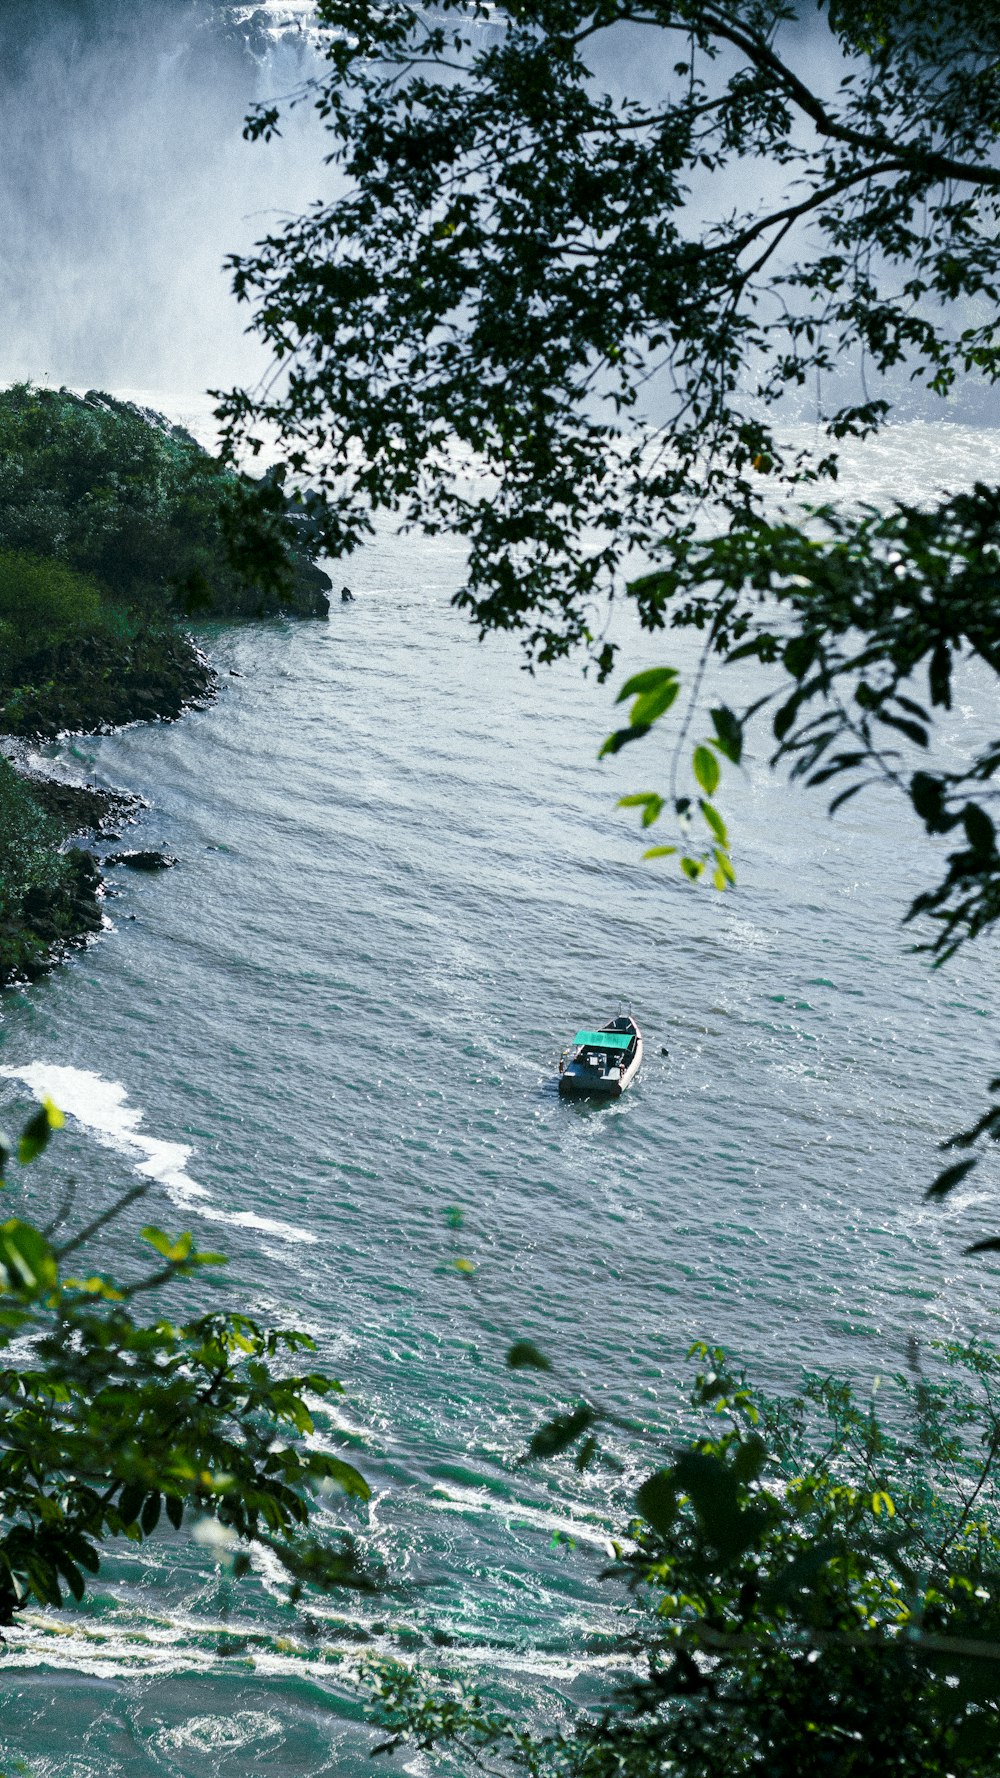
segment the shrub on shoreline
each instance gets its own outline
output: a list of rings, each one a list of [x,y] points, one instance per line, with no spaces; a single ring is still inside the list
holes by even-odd
[[[82,395],[19,384],[0,392],[0,548],[40,559],[52,559],[96,580],[117,602],[156,616],[206,614],[251,617],[284,610],[301,615],[324,615],[329,579],[309,560],[307,524],[277,486],[235,475],[184,430],[155,413],[96,390]]]
[[[16,979],[31,979],[43,972],[64,944],[101,927],[101,912],[95,896],[100,874],[90,854],[74,848],[62,850],[67,826],[44,811],[8,761],[0,756],[0,986]]]
[[[193,643],[168,620],[152,618],[109,599],[97,582],[55,562],[0,549],[0,728],[20,736],[51,737],[63,731],[96,731],[139,719],[176,717],[188,703],[207,694],[214,676]]]

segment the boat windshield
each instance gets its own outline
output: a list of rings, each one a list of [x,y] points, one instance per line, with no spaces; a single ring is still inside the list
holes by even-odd
[[[632,1034],[617,1032],[606,1032],[587,1030],[581,1030],[576,1033],[574,1040],[575,1045],[592,1049],[599,1049],[609,1051],[623,1051],[629,1048],[633,1040]]]

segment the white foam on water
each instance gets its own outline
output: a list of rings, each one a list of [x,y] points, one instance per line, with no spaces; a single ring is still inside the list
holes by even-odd
[[[498,1518],[513,1528],[521,1526],[549,1533],[556,1533],[611,1554],[610,1532],[594,1522],[588,1523],[574,1512],[560,1512],[538,1508],[512,1500],[501,1500],[480,1490],[450,1485],[446,1488],[439,1484],[433,1488],[427,1504],[437,1511],[465,1514],[480,1514]],[[587,1515],[592,1521],[595,1515]]]
[[[230,1715],[208,1715],[190,1718],[183,1724],[161,1731],[156,1740],[165,1748],[183,1748],[206,1752],[229,1752],[245,1746],[255,1745],[262,1739],[272,1739],[282,1734],[282,1725],[274,1714],[243,1709]]]
[[[39,1666],[107,1681],[124,1678],[242,1673],[275,1680],[308,1679],[341,1693],[359,1686],[369,1691],[372,1647],[359,1651],[354,1641],[333,1637],[312,1648],[299,1636],[262,1641],[255,1637],[240,1656],[222,1652],[216,1643],[240,1633],[240,1626],[180,1619],[167,1636],[132,1625],[126,1631],[29,1616],[28,1621],[8,1631],[4,1660],[5,1673],[37,1670]],[[447,1666],[480,1673],[486,1664],[497,1673],[515,1678],[526,1675],[550,1684],[571,1683],[582,1674],[631,1672],[634,1660],[621,1652],[502,1647],[490,1641],[452,1644],[447,1653]],[[219,1752],[228,1750],[221,1735],[214,1747],[204,1747],[219,1719],[205,1716],[182,1726],[172,1745]],[[395,1645],[392,1635],[380,1639],[380,1650],[404,1667],[418,1665],[419,1657]],[[242,1712],[231,1718],[238,1725],[254,1712]],[[184,1735],[185,1726],[195,1729],[194,1735]]]
[[[101,1145],[128,1156],[136,1173],[161,1184],[175,1206],[192,1209],[205,1220],[254,1229],[290,1243],[315,1244],[317,1235],[279,1220],[248,1212],[224,1210],[209,1203],[209,1191],[189,1174],[186,1167],[194,1151],[191,1146],[150,1136],[143,1130],[144,1112],[128,1102],[127,1090],[121,1083],[107,1080],[90,1071],[71,1066],[33,1062],[22,1066],[8,1065],[0,1067],[0,1077],[22,1082],[39,1100],[48,1097],[73,1121],[91,1133]]]

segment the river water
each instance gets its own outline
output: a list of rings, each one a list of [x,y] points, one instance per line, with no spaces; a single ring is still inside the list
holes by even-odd
[[[135,838],[177,854],[178,868],[154,879],[120,875],[105,936],[47,980],[4,998],[0,1039],[5,1123],[45,1089],[70,1113],[67,1130],[31,1176],[28,1207],[40,1215],[71,1171],[89,1208],[145,1171],[155,1182],[142,1216],[225,1248],[232,1260],[218,1299],[311,1331],[347,1394],[317,1435],[352,1456],[374,1484],[375,1503],[351,1522],[389,1576],[384,1596],[320,1601],[305,1624],[264,1557],[236,1590],[187,1531],[113,1554],[83,1609],[30,1615],[2,1655],[0,1751],[46,1777],[360,1773],[370,1737],[351,1676],[371,1653],[415,1654],[564,1705],[604,1681],[614,1603],[596,1577],[636,1459],[619,1446],[627,1472],[519,1469],[516,1458],[545,1410],[582,1390],[658,1429],[676,1423],[689,1341],[723,1341],[770,1387],[791,1387],[807,1365],[868,1377],[897,1368],[905,1339],[996,1326],[997,1274],[961,1258],[962,1243],[990,1220],[989,1176],[945,1212],[922,1205],[938,1142],[978,1107],[996,1050],[995,948],[935,974],[908,953],[898,918],[935,863],[903,807],[877,796],[828,821],[822,801],[774,780],[757,757],[719,795],[731,819],[740,887],[723,898],[643,862],[631,818],[613,811],[616,795],[663,779],[665,753],[596,763],[596,747],[613,720],[610,694],[568,666],[529,677],[510,638],[478,644],[448,602],[463,568],[456,545],[382,537],[349,567],[356,602],[334,606],[329,621],[217,629],[203,638],[222,675],[218,701],[178,722],[60,743],[47,751],[69,775],[139,790],[149,801]],[[846,491],[912,493],[1000,469],[997,435],[920,425],[898,431],[854,462]],[[568,1034],[630,1003],[647,1037],[642,1078],[620,1104],[596,1110],[559,1101],[554,1068]],[[503,1352],[515,1336],[533,1337],[558,1367],[552,1380],[508,1373]],[[972,699],[946,717],[946,745],[964,750],[982,713]],[[622,631],[629,665],[681,655]],[[132,1231],[118,1230],[103,1261],[128,1266]]]
[[[347,1393],[316,1434],[362,1467],[376,1495],[349,1523],[388,1578],[377,1598],[336,1597],[295,1613],[263,1554],[237,1589],[188,1531],[112,1552],[84,1608],[28,1615],[0,1657],[0,1772],[25,1761],[34,1778],[301,1778],[369,1771],[359,1668],[374,1653],[424,1659],[565,1711],[606,1684],[616,1604],[597,1577],[642,1457],[611,1439],[624,1471],[520,1468],[518,1458],[543,1413],[584,1391],[667,1440],[682,1408],[685,1348],[696,1337],[725,1342],[769,1388],[793,1387],[807,1365],[869,1379],[897,1368],[906,1340],[997,1328],[997,1270],[961,1259],[962,1244],[993,1223],[995,1173],[933,1212],[920,1199],[940,1140],[978,1111],[996,1056],[995,946],[935,974],[909,955],[899,916],[939,862],[901,805],[877,796],[828,821],[822,801],[771,778],[758,752],[723,784],[740,886],[722,898],[642,861],[633,818],[613,811],[618,794],[664,784],[667,755],[651,743],[598,766],[596,748],[614,720],[610,694],[567,666],[528,678],[509,638],[478,645],[448,603],[463,574],[458,546],[383,535],[345,570],[357,597],[324,622],[217,629],[203,638],[222,675],[218,701],[176,723],[58,744],[47,753],[68,776],[139,790],[150,803],[131,839],[176,853],[178,868],[155,879],[120,874],[100,941],[0,1008],[0,1119],[12,1125],[45,1090],[68,1111],[68,1128],[30,1176],[25,1211],[42,1217],[72,1173],[87,1210],[143,1175],[154,1183],[141,1215],[230,1254],[215,1300],[312,1332]],[[26,375],[132,393],[198,426],[204,385],[251,379],[260,368],[219,272],[222,257],[316,195],[320,145],[304,116],[267,152],[241,144],[238,125],[251,98],[287,90],[309,69],[305,0],[271,0],[275,50],[252,68],[192,50],[178,8],[112,9],[103,35],[38,32],[3,84],[1,207],[9,251],[0,278],[0,381]],[[879,500],[1000,477],[1000,433],[914,423],[850,458],[841,490]],[[577,1025],[601,1021],[629,1002],[647,1037],[647,1064],[627,1098],[603,1111],[559,1102],[554,1079],[560,1049]],[[944,723],[943,746],[965,753],[987,710],[972,684]],[[557,1366],[551,1380],[506,1371],[503,1354],[513,1337],[532,1337]],[[627,664],[686,659],[683,649],[637,637],[620,621]],[[134,1226],[113,1230],[101,1261],[122,1271],[135,1262]]]

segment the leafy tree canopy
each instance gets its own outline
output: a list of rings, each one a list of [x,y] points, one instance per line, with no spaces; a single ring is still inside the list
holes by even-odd
[[[715,796],[725,760],[739,762],[747,717],[766,707],[776,754],[812,784],[831,783],[837,800],[872,780],[900,789],[929,834],[953,839],[942,879],[913,900],[936,961],[991,927],[1000,911],[1000,862],[994,817],[1000,742],[989,735],[962,768],[931,754],[957,681],[1000,665],[999,492],[986,486],[927,507],[846,512],[821,501],[837,472],[837,442],[871,435],[914,381],[939,396],[990,391],[1000,370],[1000,16],[989,0],[718,0],[444,0],[430,12],[404,1],[320,0],[328,69],[296,98],[316,104],[328,127],[337,194],[274,232],[232,270],[279,371],[262,392],[232,391],[220,400],[230,448],[261,449],[277,435],[291,471],[315,482],[312,510],[330,551],[351,550],[370,532],[373,509],[468,539],[468,579],[456,599],[480,628],[519,632],[531,663],[584,647],[602,675],[615,665],[601,610],[645,557],[651,568],[626,586],[645,628],[701,631],[702,662],[690,685],[669,665],[626,681],[631,716],[604,744],[610,752],[645,736],[673,709],[679,732],[668,788],[626,800],[673,831],[650,851],[723,888],[735,878],[727,830]],[[734,710],[705,668],[753,654],[767,669],[758,703]],[[281,127],[280,104],[250,117],[247,133],[265,138]],[[806,412],[816,446],[790,445],[788,420]],[[977,1132],[1000,1134],[1000,1108]]]
[[[944,392],[960,371],[996,376],[1000,185],[997,15],[979,0],[822,8],[806,32],[801,8],[764,0],[643,4],[641,0],[532,0],[500,8],[449,0],[429,14],[400,0],[375,10],[348,0],[321,0],[331,72],[313,95],[331,130],[333,162],[349,176],[346,194],[290,223],[235,268],[237,293],[256,302],[256,327],[288,372],[270,397],[231,396],[225,407],[234,431],[276,424],[296,466],[324,464],[329,540],[341,548],[365,535],[369,504],[470,537],[466,605],[481,626],[518,628],[542,660],[591,637],[590,597],[613,584],[630,550],[655,551],[668,527],[688,525],[707,500],[743,523],[761,508],[763,474],[810,480],[832,471],[831,457],[784,450],[767,412],[782,395],[838,370],[845,352],[860,347],[874,373],[903,365]],[[886,399],[845,394],[839,377],[819,410],[831,437],[868,433],[887,413]],[[631,58],[632,92],[608,93],[608,54]],[[642,617],[656,627],[665,611],[647,588]],[[278,127],[274,107],[251,119],[252,134]],[[836,57],[828,94],[813,75]],[[461,476],[465,466],[486,472],[490,485]]]
[[[996,1470],[1000,1439],[997,1356],[982,1346],[949,1346],[935,1354],[935,1375],[925,1375],[915,1351],[910,1374],[895,1380],[893,1410],[885,1419],[836,1378],[813,1378],[799,1395],[777,1403],[754,1391],[719,1351],[695,1346],[694,1435],[642,1481],[604,1579],[627,1589],[617,1644],[619,1682],[613,1694],[569,1725],[547,1726],[541,1711],[507,1715],[481,1697],[393,1663],[382,1667],[380,1720],[389,1731],[382,1752],[413,1743],[425,1751],[454,1752],[465,1769],[532,1773],[537,1778],[623,1778],[676,1773],[691,1778],[796,1778],[812,1770],[848,1778],[986,1778],[995,1771],[1000,1724],[1000,1533]],[[574,1453],[578,1467],[605,1460],[595,1438],[606,1418],[597,1404],[584,1402],[540,1426],[529,1448],[532,1458]]]
[[[189,1321],[139,1313],[143,1301],[223,1258],[197,1251],[189,1234],[172,1237],[152,1225],[140,1237],[153,1262],[126,1280],[112,1278],[100,1263],[100,1236],[150,1189],[141,1185],[80,1226],[67,1230],[73,1195],[45,1228],[14,1214],[0,1224],[0,1627],[33,1602],[58,1607],[67,1593],[80,1601],[107,1540],[119,1536],[141,1543],[163,1523],[179,1530],[185,1518],[212,1524],[245,1573],[249,1539],[267,1544],[297,1579],[366,1588],[375,1585],[347,1539],[331,1545],[306,1530],[318,1495],[333,1492],[365,1501],[369,1488],[354,1467],[336,1455],[310,1448],[314,1402],[341,1386],[319,1372],[296,1373],[289,1365],[314,1345],[303,1333],[267,1330],[239,1312],[202,1313]],[[46,1101],[26,1124],[14,1151],[23,1168],[35,1162],[64,1118]],[[0,1155],[8,1185],[11,1146],[3,1142]]]

